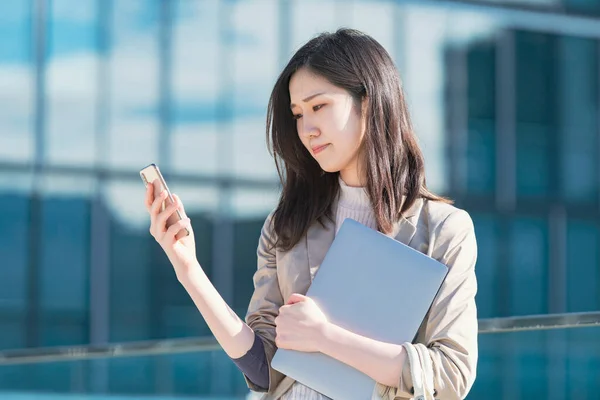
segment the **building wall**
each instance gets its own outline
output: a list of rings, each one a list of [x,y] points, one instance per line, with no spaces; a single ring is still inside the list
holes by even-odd
[[[252,291],[251,277],[256,267],[256,245],[264,217],[276,205],[278,190],[276,171],[265,145],[265,109],[276,76],[297,47],[319,32],[349,25],[371,34],[387,48],[401,71],[416,130],[426,157],[428,182],[433,190],[452,197],[474,217],[479,246],[477,307],[481,318],[596,310],[600,309],[599,224],[600,220],[599,27],[600,6],[594,1],[511,2],[517,9],[494,5],[481,7],[451,2],[208,0],[14,0],[0,4],[0,210],[0,349],[113,342],[208,335],[208,328],[175,277],[168,261],[148,231],[149,221],[143,205],[144,188],[137,171],[151,162],[158,163],[173,191],[181,196],[195,228],[199,262],[237,313],[243,315]],[[222,352],[23,366],[0,367],[0,390],[78,391],[138,395],[142,394],[243,395],[247,391],[239,373]],[[524,395],[589,398],[600,389],[594,375],[600,354],[595,331],[581,330],[482,336],[478,380],[470,398],[513,398]],[[529,12],[530,7],[548,8],[557,12]]]

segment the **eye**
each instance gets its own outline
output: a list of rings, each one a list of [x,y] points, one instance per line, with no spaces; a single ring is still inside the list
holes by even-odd
[[[324,107],[324,104],[319,104],[321,105],[317,105],[313,107],[313,111],[315,111],[315,112],[319,110],[323,107]]]

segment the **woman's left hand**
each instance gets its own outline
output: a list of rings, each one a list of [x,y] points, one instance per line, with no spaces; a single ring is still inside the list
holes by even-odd
[[[275,319],[276,329],[276,336],[275,341],[278,348],[288,349],[306,352],[316,352],[320,351],[320,345],[323,340],[324,332],[328,324],[328,320],[318,306],[311,298],[298,294],[292,294],[286,304],[279,309],[279,316]]]

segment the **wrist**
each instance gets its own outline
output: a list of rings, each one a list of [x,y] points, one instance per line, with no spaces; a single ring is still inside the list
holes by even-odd
[[[192,285],[198,284],[203,279],[208,279],[199,263],[197,261],[186,265],[182,268],[176,269],[177,273],[176,273],[178,281],[185,287]]]
[[[335,334],[336,326],[328,321],[322,324],[320,331],[320,336],[318,342],[318,351],[322,353],[327,354],[327,350],[332,342],[335,341]]]

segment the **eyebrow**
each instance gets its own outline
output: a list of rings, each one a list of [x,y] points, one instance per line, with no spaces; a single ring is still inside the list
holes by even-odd
[[[325,94],[325,92],[321,92],[311,95],[304,99],[302,101],[306,103],[307,102],[318,96]],[[297,105],[293,103],[291,103],[290,106],[290,108],[293,108]]]

